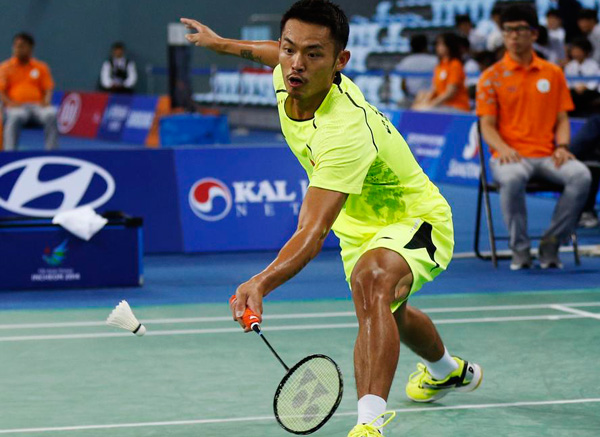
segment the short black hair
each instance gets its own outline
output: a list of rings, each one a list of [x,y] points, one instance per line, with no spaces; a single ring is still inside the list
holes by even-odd
[[[427,36],[424,34],[416,34],[411,37],[410,41],[411,51],[413,53],[424,53],[428,51],[429,42]]]
[[[308,23],[321,25],[329,28],[332,37],[335,43],[336,53],[345,49],[348,42],[349,34],[349,25],[347,16],[339,6],[327,0],[299,0],[291,6],[283,16],[281,20],[280,31],[282,33],[285,25],[289,19],[296,19]]]
[[[558,10],[556,9],[549,9],[546,14],[546,17],[549,17],[553,16],[562,19],[562,18]]]
[[[491,12],[491,16],[497,15],[501,15],[504,9],[504,7],[500,5],[496,5],[492,8]]]
[[[517,4],[506,7],[503,11],[501,15],[500,22],[502,27],[506,22],[526,21],[532,29],[538,29],[539,25],[537,14],[536,10],[530,5],[524,4]]]
[[[598,22],[598,11],[594,9],[581,9],[579,12],[577,19],[589,19]]]
[[[579,37],[574,38],[571,43],[571,46],[580,48],[588,56],[593,53],[593,47],[591,43],[588,39],[588,38],[583,36],[579,36]]]
[[[32,35],[28,33],[24,32],[21,32],[16,34],[13,38],[13,42],[14,42],[19,39],[23,40],[24,41],[30,45],[31,47],[35,46],[35,41]]]
[[[451,32],[448,32],[437,35],[436,41],[441,40],[448,49],[450,59],[455,59],[462,60],[462,47],[460,37],[456,34]]]
[[[472,25],[473,24],[471,19],[469,15],[467,14],[457,14],[455,17],[455,25],[458,26],[462,24],[467,23]]]
[[[116,42],[111,45],[111,49],[120,49],[125,50],[125,44],[123,42],[119,41]]]

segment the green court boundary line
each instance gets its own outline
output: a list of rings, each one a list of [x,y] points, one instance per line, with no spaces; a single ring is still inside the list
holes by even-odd
[[[241,422],[270,421],[274,421],[273,416],[256,416],[254,417],[187,420],[172,421],[125,423],[115,424],[50,427],[5,429],[0,429],[0,434],[36,433],[66,431],[78,431],[108,429],[125,428],[156,427],[211,424],[219,424]],[[418,413],[457,410],[473,410],[499,408],[530,407],[573,404],[600,403],[600,398],[582,398],[578,399],[557,400],[541,401],[528,401],[508,403],[472,404],[452,406],[405,408],[398,408],[393,411],[400,414],[409,413]],[[356,411],[338,412],[334,417],[339,417],[357,415]]]

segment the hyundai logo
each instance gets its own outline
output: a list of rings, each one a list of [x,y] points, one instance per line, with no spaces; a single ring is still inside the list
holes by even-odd
[[[232,196],[228,187],[222,182],[216,179],[210,178],[205,178],[196,182],[189,191],[189,203],[192,210],[197,216],[206,221],[217,221],[222,219],[230,212],[232,205]],[[215,198],[222,198],[223,202],[214,203]]]
[[[0,197],[0,207],[15,213],[35,217],[53,217],[59,212],[83,206],[88,206],[95,209],[109,201],[115,192],[115,181],[107,171],[98,165],[79,159],[64,157],[45,156],[23,159],[10,163],[0,168],[0,187],[8,173],[21,170],[9,193],[7,198]],[[57,208],[48,208],[25,206],[32,202],[53,193],[62,193],[62,202]],[[68,174],[49,180],[41,180],[40,173],[47,165],[58,166],[64,166],[73,169]],[[83,204],[80,203],[89,190],[92,180],[96,175],[103,179],[106,185],[104,192]]]

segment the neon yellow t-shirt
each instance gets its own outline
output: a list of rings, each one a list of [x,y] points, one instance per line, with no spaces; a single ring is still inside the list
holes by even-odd
[[[277,97],[279,116],[283,134],[289,146],[307,173],[311,186],[350,194],[333,227],[335,234],[351,236],[359,226],[383,227],[408,218],[419,218],[431,222],[448,220],[451,216],[450,207],[418,164],[404,139],[384,115],[366,101],[361,91],[350,79],[343,75],[333,85],[312,119],[301,121],[291,119],[286,113],[285,102],[288,96],[285,87],[281,68],[278,64],[273,73],[273,82]]]

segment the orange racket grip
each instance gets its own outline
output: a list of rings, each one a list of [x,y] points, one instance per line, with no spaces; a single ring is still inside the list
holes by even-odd
[[[260,323],[262,322],[262,318],[258,315],[253,312],[249,307],[246,307],[245,311],[242,317],[245,326],[252,329],[256,331],[256,326],[260,332]],[[230,305],[234,303],[236,299],[236,297],[234,294],[229,301]]]

